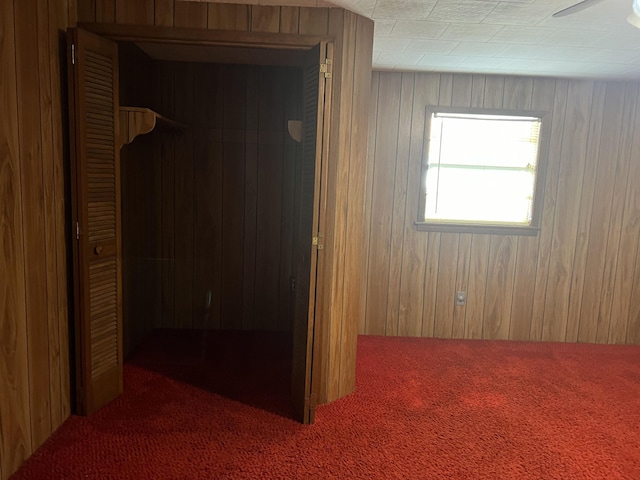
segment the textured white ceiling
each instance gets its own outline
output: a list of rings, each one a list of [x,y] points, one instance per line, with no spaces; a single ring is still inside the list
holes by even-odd
[[[626,19],[632,10],[632,0],[604,0],[586,9],[565,17],[552,19],[551,14],[580,0],[185,0],[190,1],[216,1],[270,5],[326,6],[332,3],[373,19],[375,23],[373,67],[379,70],[422,71],[512,74],[569,77],[640,79],[640,30],[627,23]]]
[[[631,12],[632,0],[604,0],[584,10],[562,18],[552,18],[551,14],[573,4],[575,0],[333,0],[334,3],[375,20],[375,34],[373,64],[375,69],[394,70],[517,74],[549,76],[640,79],[640,30],[628,24],[626,18]]]

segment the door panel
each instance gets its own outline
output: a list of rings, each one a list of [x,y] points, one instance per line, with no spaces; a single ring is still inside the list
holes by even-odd
[[[117,47],[115,43],[74,27],[68,31],[69,51],[69,89],[72,172],[73,215],[77,222],[76,239],[74,243],[74,292],[75,314],[77,409],[79,414],[90,414],[123,392],[122,348],[121,228],[120,223],[120,165],[117,145],[118,119],[118,66]]]
[[[305,424],[314,422],[315,407],[319,384],[313,381],[313,367],[319,366],[320,342],[320,319],[316,319],[316,292],[318,264],[321,259],[322,237],[319,233],[320,216],[321,183],[323,167],[323,152],[329,151],[325,147],[328,136],[325,113],[325,105],[331,102],[325,94],[330,81],[321,70],[321,64],[325,63],[329,53],[327,43],[321,43],[309,52],[309,63],[303,70],[303,155],[302,164],[298,166],[296,174],[298,184],[299,208],[297,221],[295,263],[295,274],[297,282],[294,304],[293,358],[292,387],[294,405],[297,419]]]

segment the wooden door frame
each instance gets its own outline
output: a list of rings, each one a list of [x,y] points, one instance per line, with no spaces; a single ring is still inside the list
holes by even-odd
[[[331,35],[316,35],[246,32],[168,27],[129,25],[97,23],[81,23],[76,27],[117,42],[144,42],[161,44],[232,47],[288,51],[298,51],[309,50],[324,41],[334,62],[334,53],[335,37]],[[327,379],[323,370],[325,363],[323,357],[327,339],[324,334],[325,325],[322,321],[322,315],[316,315],[313,325],[313,339],[311,359],[311,391],[317,396],[322,389],[321,383]],[[323,134],[321,172],[316,171],[316,185],[320,186],[318,219],[319,227],[326,237],[327,190],[330,134],[328,128]],[[325,289],[324,280],[325,274],[324,255],[316,255],[316,274],[314,307],[316,312],[324,310],[324,301]],[[324,111],[325,125],[330,126],[333,87],[329,81],[329,87],[325,94]]]
[[[277,33],[244,32],[221,30],[213,30],[167,27],[130,25],[95,23],[80,23],[78,27],[98,35],[117,41],[145,42],[208,46],[229,46],[289,50],[308,50],[321,42],[334,43],[335,37],[327,35],[285,34]]]

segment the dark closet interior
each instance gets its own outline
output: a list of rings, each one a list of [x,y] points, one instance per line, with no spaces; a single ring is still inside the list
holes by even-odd
[[[293,309],[295,226],[298,213],[296,188],[303,147],[288,134],[287,121],[302,119],[302,69],[295,66],[200,62],[152,59],[135,44],[120,43],[120,105],[150,108],[180,125],[165,129],[160,125],[149,134],[139,136],[121,149],[124,354],[126,359],[156,329],[207,332],[279,332],[291,343]],[[280,57],[282,64],[295,63],[295,57],[283,55],[252,56],[267,64]],[[227,49],[222,57],[234,61],[233,50]],[[244,348],[256,348],[249,342]]]

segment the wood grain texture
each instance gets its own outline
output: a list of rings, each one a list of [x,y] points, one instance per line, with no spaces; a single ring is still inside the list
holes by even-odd
[[[532,318],[532,308],[534,300],[534,289],[531,288],[530,279],[536,277],[537,262],[540,239],[539,235],[535,237],[519,237],[516,261],[516,270],[514,284],[513,300],[511,314],[510,339],[519,340],[528,340],[530,335]],[[552,112],[555,92],[555,81],[551,79],[535,79],[533,83],[530,101],[530,108],[537,111]],[[551,112],[545,119],[545,124],[543,128],[548,129],[553,120]]]
[[[189,2],[176,2],[174,6],[174,27],[199,28],[207,28],[208,20],[207,3]]]
[[[323,8],[299,7],[299,34],[324,34],[328,31],[329,9]]]
[[[191,328],[193,324],[193,306],[194,238],[194,142],[195,134],[193,129],[189,129],[176,138],[175,153],[175,174],[174,193],[175,205],[174,210],[176,214],[174,218],[175,237],[175,304],[176,324],[177,328]],[[174,119],[186,125],[193,125],[195,104],[194,73],[195,65],[191,64],[178,65],[175,70],[175,104]]]
[[[591,221],[585,271],[585,280],[583,292],[581,322],[579,331],[578,340],[582,342],[593,342],[597,341],[598,322],[607,257],[609,229],[611,225],[611,214],[616,172],[616,165],[618,161],[620,136],[624,107],[624,84],[608,84],[605,98],[604,115],[607,120],[603,125],[600,145],[595,189],[592,204]]]
[[[387,100],[378,113],[379,117],[376,133],[376,154],[374,158],[373,184],[370,228],[369,253],[369,263],[367,287],[366,331],[372,334],[385,335],[387,328],[387,304],[389,288],[389,262],[391,246],[391,234],[395,177],[396,152],[398,147],[398,124],[400,116],[400,105],[402,81],[401,76],[388,73],[380,73],[379,94]]]
[[[356,348],[359,319],[364,317],[365,307],[364,273],[366,264],[366,255],[362,247],[366,238],[364,217],[365,177],[367,169],[366,156],[370,91],[372,44],[374,24],[371,20],[356,15],[355,50],[352,69],[353,87],[353,95],[351,115],[351,135],[349,151],[350,159],[348,177],[349,200],[346,222],[346,240],[344,264],[344,298],[342,314],[343,327],[341,341],[340,397],[355,390],[356,377]]]
[[[603,275],[603,282],[600,307],[598,313],[598,320],[596,342],[601,343],[606,343],[610,341],[612,323],[617,327],[617,331],[625,331],[625,317],[612,319],[611,313],[617,268],[622,268],[618,260],[622,235],[623,217],[625,205],[626,187],[629,170],[630,157],[629,153],[633,139],[634,120],[637,100],[637,92],[633,87],[625,85],[621,128],[619,132],[619,149],[616,156],[615,169],[615,178],[609,216],[610,220],[605,261],[605,269]],[[614,329],[614,334],[618,335]]]
[[[96,22],[96,0],[77,0],[76,9],[78,22]]]
[[[254,5],[251,9],[251,31],[255,32],[279,33],[280,29],[280,7],[274,6],[268,6]]]
[[[155,20],[154,9],[155,0],[140,0],[133,2],[126,0],[115,0],[116,15],[115,20],[118,23],[125,24],[148,25],[153,25]],[[80,6],[83,4],[85,0],[78,0]]]
[[[209,3],[207,7],[207,29],[274,33],[294,30],[296,13],[298,18],[298,31],[316,31],[321,35],[331,35],[334,39],[333,87],[331,96],[337,108],[332,109],[330,139],[331,159],[327,181],[326,249],[323,275],[326,294],[317,307],[331,334],[322,355],[323,362],[329,362],[332,357],[334,367],[322,366],[323,370],[342,377],[329,387],[324,384],[319,398],[321,402],[334,399],[353,390],[353,371],[355,367],[356,329],[350,322],[359,322],[363,315],[364,305],[351,307],[351,302],[357,303],[364,293],[359,278],[364,272],[364,266],[354,268],[367,253],[357,250],[352,260],[345,261],[346,251],[353,239],[345,237],[349,215],[354,215],[355,223],[348,227],[359,230],[360,212],[363,208],[360,189],[355,190],[356,195],[349,194],[347,178],[352,172],[356,180],[361,167],[351,168],[351,161],[355,158],[355,165],[364,165],[365,153],[362,148],[351,148],[350,130],[353,125],[361,131],[367,124],[368,105],[359,103],[357,110],[353,110],[354,99],[351,91],[368,93],[373,23],[369,20],[339,8],[322,8],[301,12],[299,8],[256,5],[225,4]],[[158,25],[175,25],[177,2],[169,0],[147,0],[128,6],[121,0],[116,0],[116,24],[146,25],[154,22]],[[259,172],[261,151],[257,142],[246,141],[245,219],[244,223],[245,239],[258,238],[257,197],[260,191]],[[252,258],[253,248],[249,247],[244,256],[243,271],[243,327],[252,328],[257,270],[260,258]],[[164,247],[169,257],[163,259],[163,291],[174,289],[175,261],[168,259],[175,248],[175,240]],[[86,16],[95,19],[95,5],[91,5],[93,0],[79,0],[81,9],[89,11]],[[170,156],[172,147],[163,147],[162,156]],[[168,314],[162,323],[173,324],[172,314]],[[212,305],[212,319],[219,310],[219,305]],[[355,316],[345,319],[346,312],[353,312]],[[163,305],[170,307],[164,294]],[[173,167],[163,164],[163,169],[168,170]],[[344,287],[355,281],[356,286]],[[344,77],[346,90],[342,89]]]
[[[530,340],[541,340],[544,320],[544,308],[548,282],[548,275],[551,259],[550,255],[553,230],[553,224],[557,202],[558,186],[560,182],[559,173],[561,162],[560,152],[564,133],[564,122],[568,93],[568,81],[559,79],[556,83],[556,92],[554,99],[551,127],[552,131],[549,146],[549,159],[546,176],[541,228],[539,235],[538,257],[534,289],[534,299],[529,337]]]
[[[407,195],[406,195],[410,142],[410,130],[406,129],[403,136],[398,133],[396,155],[395,181],[393,185],[393,193],[390,236],[389,283],[386,318],[386,327],[387,335],[397,335],[399,326],[399,308],[401,284],[405,218]],[[406,124],[411,122],[413,104],[414,76],[410,74],[403,74],[401,78],[399,124]]]
[[[636,177],[637,162],[631,161],[637,148],[637,83],[454,74],[414,74],[413,93],[403,81],[404,73],[375,73],[372,80],[372,127],[369,138],[369,162],[374,161],[365,208],[373,221],[407,195],[404,230],[391,229],[390,245],[404,253],[398,281],[395,264],[377,250],[379,222],[368,224],[368,277],[382,279],[374,297],[369,286],[366,300],[367,316],[359,332],[467,338],[638,343],[639,299],[636,294],[638,237],[637,188],[629,179]],[[467,234],[457,235],[415,231],[413,223],[417,215],[417,189],[424,142],[424,106],[429,105],[451,105],[547,111],[542,131],[549,152],[541,230],[536,237]],[[408,142],[411,150],[406,185],[400,185],[396,172],[406,169],[394,146]],[[412,93],[415,102],[411,119],[398,115],[400,97]],[[393,306],[381,315],[379,303],[397,295],[400,283],[397,321]],[[454,308],[453,292],[467,291],[467,306]],[[385,205],[379,206],[375,196],[384,191],[394,192]],[[386,327],[398,324],[397,332]],[[395,92],[386,85],[395,84]]]
[[[68,306],[69,296],[68,279],[70,275],[67,262],[68,240],[70,228],[66,212],[67,197],[65,185],[68,168],[68,160],[65,154],[66,144],[66,135],[64,131],[65,115],[63,105],[63,86],[67,82],[61,67],[61,61],[65,56],[65,45],[60,40],[68,25],[74,25],[75,20],[69,17],[69,11],[75,11],[75,5],[70,2],[53,2],[49,1],[49,66],[51,70],[51,103],[53,148],[52,152],[54,188],[55,194],[54,221],[56,229],[56,254],[57,284],[55,288],[57,295],[58,312],[56,317],[58,322],[58,338],[60,343],[57,349],[59,353],[60,383],[60,422],[66,420],[70,414],[71,392],[70,380],[69,337],[69,310]],[[52,413],[52,427],[57,428],[55,413]],[[57,381],[54,374],[51,381]],[[57,403],[52,399],[52,406]],[[49,345],[55,351],[56,347]]]
[[[249,30],[251,11],[250,5],[208,3],[208,21],[207,26],[209,29],[222,30],[247,31]]]
[[[0,476],[7,479],[32,452],[31,443],[31,424],[27,328],[27,316],[25,300],[25,255],[22,228],[21,156],[18,129],[20,113],[17,100],[17,67],[15,61],[16,39],[13,2],[3,2],[0,6],[0,67],[5,78],[0,84],[0,114],[3,120],[0,126],[0,230],[0,266],[4,274],[0,277],[0,327],[3,331],[0,368],[1,372],[0,379],[2,392],[0,414]]]
[[[44,189],[40,97],[32,92],[40,92],[40,76],[33,71],[33,62],[38,63],[37,53],[38,45],[38,24],[32,20],[37,19],[37,2],[18,2],[15,7],[15,16],[17,92],[18,110],[32,113],[20,115],[18,123],[22,178],[22,204],[25,213],[22,226],[24,241],[27,314],[27,332],[29,344],[29,379],[32,443],[33,450],[40,446],[51,432],[49,377],[48,335],[41,334],[48,331],[48,321],[47,274],[41,265],[46,265],[46,253],[45,244],[46,238],[43,196]]]
[[[76,21],[116,23],[134,25],[174,26],[176,22],[195,27],[196,17],[176,10],[178,3],[173,0],[145,0],[138,2],[119,0],[29,0],[37,3],[38,44],[29,54],[29,64],[38,66],[38,92],[30,92],[42,107],[36,133],[25,131],[22,135],[34,136],[40,145],[44,182],[41,193],[45,201],[41,242],[45,243],[47,314],[48,360],[49,383],[41,390],[50,397],[51,430],[70,413],[70,389],[68,347],[67,267],[66,250],[69,229],[65,222],[65,185],[66,167],[63,152],[63,110],[60,95],[60,37],[68,25],[74,25]],[[24,245],[21,203],[23,194],[20,182],[21,156],[18,147],[18,124],[26,114],[16,104],[18,85],[16,81],[14,13],[12,2],[2,4],[2,70],[11,73],[2,84],[2,95],[9,100],[3,103],[3,118],[16,119],[2,125],[1,131],[12,139],[9,147],[1,149],[3,162],[2,202],[4,227],[11,224],[12,234],[2,238],[10,243],[11,261],[8,269],[14,286],[25,284],[15,276],[24,275],[26,253],[14,253]],[[363,40],[350,57],[352,64],[343,75],[352,82],[354,90],[368,96],[370,62],[373,24],[369,20],[355,16],[345,24],[345,11],[335,8],[306,12],[303,28],[326,35],[332,29],[337,38],[336,58],[342,58],[342,38],[349,33],[349,40]],[[335,256],[328,279],[343,277],[342,269],[350,270],[343,286],[347,300],[338,308],[327,312],[335,316],[336,333],[344,330],[345,336],[331,346],[341,379],[333,393],[334,398],[352,390],[355,359],[355,327],[349,323],[343,324],[343,316],[349,314],[355,323],[363,317],[364,304],[350,303],[352,298],[362,297],[361,283],[348,283],[365,271],[358,263],[362,257],[357,250],[351,261]],[[247,5],[207,4],[206,27],[212,29],[247,31],[251,29],[295,33],[297,19],[299,32],[301,15],[299,7],[267,8]],[[29,387],[22,381],[18,390],[0,401],[2,420],[1,478],[5,478],[31,452],[31,419],[29,413]],[[176,140],[163,138],[155,144],[140,149],[139,155],[159,158],[158,169],[153,171],[145,191],[153,197],[162,191],[156,206],[161,210],[150,213],[147,226],[165,231],[176,221],[175,203],[168,201],[176,192],[175,171]],[[176,240],[175,236],[163,235],[161,244],[153,244],[150,256],[138,265],[139,271],[148,278],[160,277],[159,283],[150,289],[161,288],[160,325],[175,325]],[[12,372],[22,371],[25,379],[28,366],[28,347],[24,289],[11,287],[2,308],[19,322],[2,330],[16,333],[11,339],[17,341],[5,363]],[[344,173],[348,172],[357,195],[347,194],[347,210],[339,219],[344,227],[349,217],[356,221],[348,226],[358,231],[358,209],[363,209],[358,184],[364,157],[362,145],[346,144],[339,147],[340,157],[333,157]],[[258,143],[247,141],[245,145],[245,183],[243,233],[250,236],[256,221]],[[339,103],[357,105],[344,119],[360,131],[366,129],[367,102],[340,92],[339,88],[333,90]],[[167,107],[161,112],[169,117],[176,112],[174,86],[159,85],[158,106]],[[255,270],[248,255],[243,254],[243,295],[255,285],[250,273]],[[220,324],[220,297],[212,307],[206,324]],[[208,147],[203,156],[217,158],[220,151]],[[4,185],[9,185],[12,202],[5,202],[7,192]],[[49,29],[44,19],[45,10],[49,11]],[[339,251],[341,256],[352,246],[348,244]],[[198,17],[196,25],[200,28],[206,24]],[[334,67],[340,77],[341,65],[337,62]],[[338,146],[337,136],[332,138],[331,145]],[[335,225],[335,221],[327,226],[329,232]],[[248,138],[258,138],[248,130]],[[254,308],[243,309],[243,316]],[[352,140],[343,134],[342,141]],[[279,282],[280,299],[283,282]],[[55,265],[55,276],[50,270]]]
[[[96,0],[96,22],[101,23],[110,23],[115,21],[115,0]]]
[[[609,332],[609,343],[637,343],[637,336],[629,338],[628,333],[631,327],[633,331],[637,331],[636,317],[632,316],[631,309],[634,287],[633,274],[635,266],[633,259],[637,258],[638,245],[640,237],[640,201],[638,183],[632,179],[640,178],[640,162],[631,160],[627,180],[624,211],[624,217],[622,223],[622,235],[620,245],[618,249],[618,266],[615,279],[613,303],[611,314],[611,326]],[[629,154],[631,159],[638,159],[640,144],[639,131],[638,127],[640,120],[638,113],[640,106],[636,101],[636,117],[634,123],[633,135],[624,154]],[[627,88],[636,89],[640,87],[636,84],[632,84]]]
[[[556,212],[554,219],[550,256],[555,260],[550,266],[548,280],[553,288],[548,287],[544,307],[545,315],[542,332],[542,340],[565,339],[568,315],[572,264],[577,231],[587,145],[590,111],[593,88],[592,82],[585,81],[575,82],[569,84],[569,99],[565,116],[565,131],[572,133],[564,136],[560,155],[562,159],[559,174],[563,181],[562,188],[558,189]]]
[[[280,33],[299,33],[299,24],[300,10],[298,7],[294,7],[282,6],[280,10]]]
[[[157,65],[161,110],[189,127],[189,131],[176,134],[158,134],[155,141],[161,148],[153,149],[153,142],[141,150],[135,141],[123,149],[129,159],[127,199],[131,208],[126,211],[135,217],[131,224],[130,242],[138,243],[157,227],[158,242],[134,248],[144,265],[158,264],[157,279],[147,278],[145,282],[128,281],[135,291],[128,296],[134,302],[148,294],[148,285],[157,285],[158,299],[149,299],[148,303],[163,305],[152,324],[163,327],[188,328],[290,330],[290,286],[292,248],[293,186],[297,149],[285,130],[287,114],[296,117],[300,98],[299,70],[294,68],[168,63]],[[133,331],[145,333],[144,315],[132,315],[129,327]],[[131,65],[129,82],[137,80],[148,87],[154,80],[135,73],[135,67]],[[144,162],[155,156],[160,168],[155,168]],[[144,252],[156,251],[156,259]],[[149,217],[158,219],[151,228]],[[137,334],[133,344],[143,339]],[[144,274],[152,275],[148,267]]]
[[[75,6],[65,1],[31,0],[27,2],[4,2],[0,8],[0,67],[3,77],[0,87],[0,113],[3,119],[0,129],[0,206],[0,271],[0,329],[4,332],[0,339],[1,360],[0,431],[0,478],[8,478],[28,455],[52,434],[69,415],[68,306],[65,217],[65,169],[63,152],[64,138],[61,125],[63,115],[60,70],[61,57],[60,36],[69,24],[69,18],[76,15]],[[95,15],[94,5],[89,5],[87,16]]]
[[[159,26],[163,26],[172,27],[174,24],[174,0],[155,0],[154,17],[154,25]]]
[[[421,235],[414,229],[414,223],[417,219],[417,215],[420,185],[416,182],[408,182],[406,187],[407,193],[407,198],[405,210],[404,239],[400,296],[399,303],[398,334],[406,336],[420,336],[422,332],[422,318],[425,282],[427,235]],[[437,103],[439,92],[439,76],[434,74],[428,75],[417,75],[413,74],[414,90],[411,123],[409,132],[410,138],[410,146],[407,179],[414,178],[420,175],[424,143],[423,136],[425,125],[425,112],[424,105]],[[375,115],[372,111],[372,122]],[[377,103],[379,97],[375,97]]]

